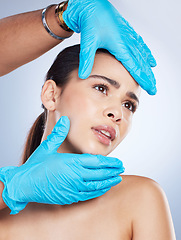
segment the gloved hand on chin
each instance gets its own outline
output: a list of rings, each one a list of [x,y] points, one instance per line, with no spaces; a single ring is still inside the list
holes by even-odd
[[[124,172],[124,168],[122,162],[115,158],[105,157],[100,155],[82,154],[57,153],[57,150],[68,134],[70,123],[68,117],[60,117],[60,119],[55,126],[51,134],[40,145],[23,165],[16,167],[4,167],[0,169],[0,179],[4,184],[4,188],[2,196],[5,203],[11,210],[11,214],[16,214],[25,208],[28,202],[32,202],[63,205],[95,198],[102,195],[112,187],[119,183],[123,179],[118,175]]]

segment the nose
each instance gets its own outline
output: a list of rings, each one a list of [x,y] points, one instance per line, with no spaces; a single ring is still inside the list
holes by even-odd
[[[119,105],[119,107],[110,107],[104,110],[104,116],[111,119],[113,121],[117,123],[120,123],[123,117],[122,107]]]

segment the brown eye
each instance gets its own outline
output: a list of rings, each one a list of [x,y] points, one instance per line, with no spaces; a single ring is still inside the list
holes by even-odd
[[[131,112],[133,107],[132,104],[130,102],[126,102],[125,105],[125,107],[129,109]]]
[[[136,111],[136,107],[135,104],[129,101],[130,102],[126,102],[122,105],[125,107],[129,110],[134,113]]]
[[[100,92],[106,95],[108,90],[108,87],[105,85],[101,85],[103,84],[94,86],[95,89]]]

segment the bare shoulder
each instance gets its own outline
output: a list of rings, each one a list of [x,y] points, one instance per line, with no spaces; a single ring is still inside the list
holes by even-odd
[[[153,195],[153,191],[156,195],[156,193],[159,195],[164,195],[164,192],[160,185],[157,182],[150,178],[141,176],[133,175],[121,175],[122,177],[122,181],[120,185],[120,188],[123,188],[125,191],[128,187],[129,189],[129,193],[131,194],[136,192],[140,194],[144,194],[151,192]],[[121,185],[122,183],[122,187]]]
[[[139,207],[143,208],[143,204],[147,204],[148,206],[150,203],[166,202],[166,197],[164,192],[160,185],[155,181],[152,179],[145,177],[133,175],[121,175],[122,179],[121,183],[120,183],[113,188],[112,194],[115,195],[118,200],[118,203],[120,207],[128,207],[128,210],[134,219],[134,213],[137,214],[138,210],[140,214]],[[122,202],[124,202],[124,206],[122,204]]]
[[[116,186],[115,185],[115,190],[120,197],[122,197],[122,194],[130,198],[130,201],[134,196],[134,201],[138,200],[139,202],[145,200],[145,196],[148,194],[152,195],[153,198],[154,196],[159,198],[161,197],[165,197],[165,194],[163,190],[159,184],[157,182],[150,178],[140,176],[132,175],[121,175],[122,179],[121,183]]]
[[[159,212],[163,211],[164,213],[164,209],[168,209],[168,203],[166,195],[164,191],[161,186],[157,182],[150,178],[140,176],[132,175],[122,175],[122,182],[118,185],[119,190],[118,192],[120,196],[120,200],[124,195],[125,197],[129,207],[132,214],[133,220],[137,218],[137,215],[145,214],[146,212],[158,210]]]
[[[173,224],[169,206],[166,196],[161,186],[157,182],[150,178],[132,175],[122,175],[122,182],[115,187],[114,191],[116,191],[117,196],[119,200],[120,211],[126,209],[128,215],[130,216],[132,225],[133,237],[134,240],[139,239],[145,239],[149,240],[153,239],[157,240],[174,240],[175,238]]]
[[[148,184],[149,185],[154,185],[155,187],[155,185],[159,186],[159,184],[157,182],[150,178],[136,175],[121,175],[122,179],[123,179],[122,183],[131,184],[139,185],[143,186]]]

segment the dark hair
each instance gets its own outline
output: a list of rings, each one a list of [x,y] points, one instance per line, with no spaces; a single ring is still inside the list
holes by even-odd
[[[59,53],[56,58],[46,75],[45,80],[51,79],[55,82],[57,86],[64,88],[68,82],[70,78],[70,74],[79,67],[79,62],[80,44],[77,44],[66,48]],[[47,112],[46,108],[45,108],[42,103],[42,108],[45,110],[38,117],[31,128],[28,134],[23,153],[22,158],[22,163],[25,163],[26,161],[39,145],[40,145],[42,136],[43,136],[44,130],[45,125],[47,117]],[[105,49],[100,49],[102,48],[98,49],[96,53],[102,53],[100,52],[111,54]]]

